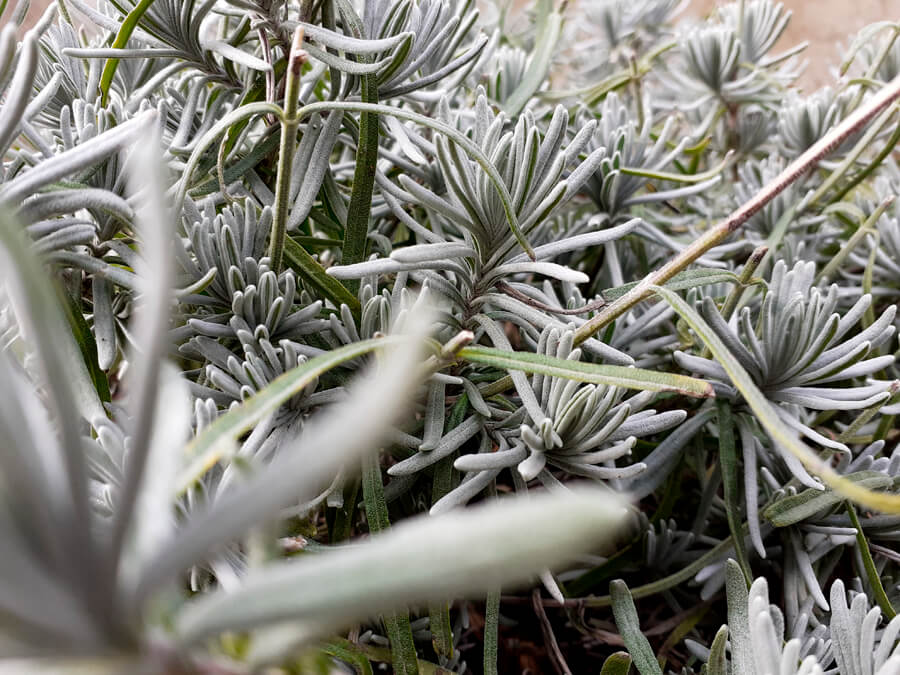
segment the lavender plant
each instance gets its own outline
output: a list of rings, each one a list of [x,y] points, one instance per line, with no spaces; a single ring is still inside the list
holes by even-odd
[[[807,95],[796,86],[801,46],[774,53],[791,13],[773,0],[728,2],[700,23],[682,18],[673,0],[534,3],[525,10],[454,0],[206,0],[58,0],[26,31],[27,0],[0,4],[0,372],[8,391],[0,400],[0,668],[18,672],[374,672],[543,672],[900,675],[900,461],[895,420],[900,411],[897,354],[900,25],[885,20],[853,38],[830,87]]]

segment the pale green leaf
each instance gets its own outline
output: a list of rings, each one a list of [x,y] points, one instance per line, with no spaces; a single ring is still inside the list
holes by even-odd
[[[503,104],[503,111],[511,117],[516,117],[521,112],[543,83],[547,76],[557,44],[561,35],[563,19],[561,13],[553,8],[555,0],[539,0],[536,11],[537,17],[535,32],[537,39],[532,52],[528,66],[519,84]]]
[[[649,391],[674,392],[693,397],[708,398],[714,396],[712,386],[703,380],[675,374],[628,367],[588,363],[563,359],[527,352],[514,352],[491,348],[474,346],[461,349],[457,356],[470,362],[506,369],[563,378],[581,382]]]
[[[809,488],[797,494],[783,497],[770,504],[763,512],[763,516],[777,527],[784,527],[798,523],[826,509],[831,508],[843,502],[845,498],[833,490],[820,490]],[[876,471],[861,471],[845,476],[847,480],[866,488],[873,489],[885,488],[893,485],[892,477]]]
[[[687,289],[720,283],[731,283],[736,284],[740,282],[739,277],[732,272],[726,270],[711,268],[696,268],[683,271],[677,274],[665,284],[665,288],[675,291],[687,290]],[[637,286],[639,282],[634,282],[606,289],[602,293],[602,297],[609,302],[616,300]]]
[[[638,615],[630,592],[625,582],[617,578],[610,583],[610,594],[612,598],[612,607],[616,625],[634,662],[635,666],[641,675],[662,675],[662,670],[654,654],[649,642],[641,630]]]
[[[436,517],[420,516],[404,522],[358,546],[271,565],[247,575],[240,589],[209,594],[187,605],[176,618],[175,631],[185,643],[195,642],[227,630],[239,630],[288,619],[314,619],[324,631],[357,619],[419,603],[427,603],[461,595],[483,594],[499,587],[525,583],[541,570],[570,561],[577,554],[613,537],[626,511],[620,499],[607,492],[580,489],[534,495],[526,500],[512,498]]]
[[[204,429],[184,450],[191,463],[178,480],[176,490],[179,495],[185,491],[219,461],[235,439],[265,417],[278,409],[281,405],[324,373],[348,361],[390,344],[391,338],[383,338],[362,341],[336,349],[301,364],[275,379],[266,388],[216,419],[214,423]]]

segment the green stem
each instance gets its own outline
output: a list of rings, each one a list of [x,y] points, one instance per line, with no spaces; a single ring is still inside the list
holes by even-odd
[[[720,557],[733,547],[733,537],[729,536],[708,552],[685,567],[674,573],[656,581],[630,589],[633,598],[638,599],[654,595],[672,588],[688,580],[705,567]],[[586,607],[608,607],[612,605],[612,599],[611,595],[588,597],[582,600],[573,601],[582,603]],[[746,535],[747,529],[746,525],[741,529],[742,537]]]
[[[742,534],[742,519],[740,513],[740,497],[736,448],[731,405],[728,400],[716,398],[716,405],[718,417],[720,461],[722,472],[727,521],[734,542],[737,560],[749,585],[753,577]]]
[[[418,675],[417,657],[408,612],[394,611],[384,615],[383,619],[390,641],[394,672],[400,675]],[[389,529],[390,523],[384,492],[378,454],[370,454],[363,459],[362,483],[365,508],[370,533],[374,534]]]
[[[306,60],[306,53],[302,50],[303,28],[299,26],[294,33],[286,75],[285,91],[278,164],[276,180],[275,199],[272,230],[267,253],[272,269],[276,274],[281,271],[289,208],[291,176],[297,133],[300,121],[297,113],[302,67]]]
[[[358,477],[347,481],[343,491],[343,505],[339,508],[334,509],[329,529],[329,542],[333,544],[349,540],[351,536],[353,524],[355,518],[360,482]]]
[[[852,190],[856,187],[877,169],[890,154],[894,152],[898,143],[900,143],[900,124],[898,124],[895,130],[879,153],[857,174],[849,181],[847,185],[838,192],[835,198],[835,202],[840,201]]]
[[[143,15],[156,0],[141,0],[126,15],[112,44],[112,48],[121,49],[125,48],[131,36],[138,25]],[[108,101],[109,89],[112,83],[119,62],[118,58],[109,58],[106,63],[101,74],[100,83],[101,105],[105,107]]]
[[[726,298],[721,310],[721,315],[726,322],[730,319],[744,290],[748,287],[753,279],[753,275],[768,252],[768,247],[763,244],[754,250],[744,266],[739,278],[739,285],[735,286]]]
[[[881,202],[865,221],[861,224],[836,255],[831,258],[828,263],[816,277],[816,284],[823,279],[827,280],[832,278],[850,254],[861,242],[866,235],[875,231],[875,224],[888,207],[893,203],[894,197],[889,197]]]
[[[362,668],[362,675],[372,672],[370,665],[368,669],[353,656],[358,654],[368,666],[370,660],[388,664],[392,663],[392,656],[387,649],[368,644],[355,644],[344,638],[333,638],[322,650],[350,663],[358,663]],[[423,660],[418,660],[417,665],[419,675],[445,675],[448,671],[433,663]]]
[[[274,115],[281,119],[283,115],[282,109],[277,105],[266,102],[257,102],[243,105],[233,110],[226,115],[210,129],[200,137],[193,149],[179,180],[175,187],[173,204],[182,205],[187,195],[190,179],[197,168],[203,156],[216,140],[232,126],[253,117],[265,115]]]
[[[894,381],[889,388],[890,397],[874,404],[868,408],[864,409],[836,439],[839,442],[846,443],[851,442],[857,432],[873,418],[880,410],[884,406],[890,402],[896,402],[895,399],[897,393],[900,388],[900,381]]]
[[[749,219],[847,139],[862,128],[900,97],[900,76],[898,76],[861,107],[796,159],[752,198],[736,210],[720,223],[708,231],[668,263],[645,277],[637,286],[607,307],[579,328],[576,334],[576,344],[581,343],[641,302],[652,295],[652,287],[662,285],[743,226]]]
[[[360,113],[359,134],[353,186],[349,204],[343,242],[341,263],[347,265],[362,262],[365,258],[366,249],[379,140],[378,116],[375,112],[365,111]],[[378,104],[378,96],[377,81],[375,75],[368,75],[362,78],[362,99],[365,103]],[[354,293],[358,290],[359,280],[346,280],[345,285]]]
[[[868,543],[854,507],[848,500],[845,504],[852,525],[856,530],[857,543],[868,579],[877,603],[889,621],[893,619],[897,614],[892,605],[881,582],[880,575],[876,567],[869,548]]]
[[[484,649],[484,656],[483,671],[485,675],[498,675],[498,668],[497,664],[498,656],[499,622],[500,589],[488,593],[486,601],[485,614],[484,637],[483,641]]]
[[[74,28],[75,26],[72,20],[69,12],[64,0],[57,0],[60,15],[64,21]]]
[[[893,115],[897,108],[895,104],[883,112],[871,125],[863,136],[847,154],[838,166],[820,185],[806,203],[807,208],[817,203],[850,169],[864,152],[869,149],[877,136]]]
[[[896,420],[896,415],[887,415],[882,417],[874,435],[873,440],[885,440],[888,434],[894,427],[894,423]]]
[[[750,284],[753,278],[753,275],[766,256],[769,250],[766,245],[761,245],[752,252],[745,265],[739,277],[739,283],[732,288],[725,300],[720,312],[723,318],[726,322],[731,318],[744,292]],[[709,358],[711,354],[708,347],[704,347],[701,356],[704,358]]]
[[[432,644],[437,654],[448,659],[452,658],[454,650],[452,628],[449,609],[450,605],[449,600],[429,605],[430,628],[432,635]],[[436,464],[432,485],[432,504],[434,504],[451,491],[455,486],[455,479],[453,466],[457,453],[453,453]],[[451,409],[447,422],[446,429],[448,433],[455,428],[463,421],[468,405],[468,395],[463,393]]]
[[[878,52],[872,60],[863,76],[866,79],[870,80],[875,78],[882,64],[889,54],[900,32],[895,26],[892,29],[893,34],[881,47]],[[849,107],[854,110],[859,104],[864,94],[864,90],[859,87]],[[842,68],[841,76],[846,75],[846,70]]]
[[[312,285],[320,295],[330,300],[338,307],[343,303],[348,306],[355,317],[359,317],[361,310],[361,306],[357,297],[353,294],[335,278],[328,275],[322,266],[307,250],[291,237],[285,236],[283,254],[286,264],[293,270],[308,284]]]

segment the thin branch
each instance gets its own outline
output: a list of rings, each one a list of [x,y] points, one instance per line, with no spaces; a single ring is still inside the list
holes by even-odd
[[[608,304],[605,299],[599,299],[588,303],[579,308],[565,309],[555,307],[542,303],[519,291],[504,281],[499,281],[496,285],[497,289],[506,294],[530,306],[543,311],[559,315],[577,315],[600,310]]]
[[[662,285],[743,226],[749,219],[834,150],[900,97],[900,75],[882,89],[866,103],[796,159],[752,198],[737,209],[723,221],[708,231],[668,263],[648,275],[632,289],[579,328],[575,335],[576,345],[581,343],[652,294],[651,287]]]
[[[285,240],[290,197],[290,188],[292,168],[299,120],[297,113],[302,67],[308,56],[301,46],[304,32],[302,26],[298,26],[294,34],[286,76],[284,103],[284,112],[282,118],[282,131],[280,144],[272,230],[268,251],[272,269],[277,273],[281,272]]]
[[[553,631],[552,626],[547,616],[541,601],[540,593],[540,589],[534,589],[532,596],[532,605],[538,618],[548,651],[555,669],[559,675],[572,675],[564,656],[561,651]]]

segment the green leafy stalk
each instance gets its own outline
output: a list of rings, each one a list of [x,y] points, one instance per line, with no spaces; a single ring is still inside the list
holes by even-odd
[[[370,533],[374,534],[389,529],[390,523],[383,487],[379,458],[376,453],[363,458],[362,485],[366,516]],[[393,611],[382,616],[390,639],[394,672],[403,675],[418,675],[417,657],[408,612]]]
[[[539,0],[536,11],[537,15],[536,30],[537,40],[528,66],[521,80],[516,88],[510,95],[503,105],[504,112],[511,117],[515,118],[532,98],[546,78],[561,32],[563,21],[562,14],[553,7],[553,0]]]
[[[810,488],[796,494],[784,496],[774,501],[762,510],[762,515],[777,527],[785,527],[797,524],[825,510],[833,507],[843,501],[841,495],[832,490],[822,490]],[[869,489],[888,488],[894,483],[892,478],[880,472],[865,470],[846,475],[846,479]]]
[[[354,665],[360,675],[372,675],[373,671],[371,661],[383,663],[392,663],[392,657],[388,649],[369,644],[355,644],[343,638],[334,638],[323,648],[324,652],[334,656],[346,662]],[[434,663],[419,659],[417,665],[419,675],[446,675],[447,671]]]
[[[769,249],[766,245],[761,245],[752,252],[740,274],[735,285],[726,297],[720,312],[725,322],[730,319],[737,307],[746,289],[754,282],[761,283],[759,279],[754,280],[753,274],[767,256]],[[705,359],[709,357],[708,349],[704,348],[702,355]],[[673,290],[677,290],[670,281],[665,286]]]
[[[641,675],[662,675],[662,670],[647,639],[641,630],[639,620],[632,596],[624,581],[618,579],[610,582],[610,594],[612,598],[612,607],[616,625],[634,662],[635,667]]]
[[[301,46],[304,32],[302,26],[298,26],[294,33],[285,79],[286,78],[283,114],[281,121],[281,137],[279,149],[279,160],[277,169],[273,223],[267,254],[270,259],[272,269],[277,273],[281,272],[289,208],[291,176],[297,133],[300,121],[297,112],[302,67],[306,60],[306,54]]]
[[[735,284],[750,283],[751,278],[742,283],[743,275],[739,276],[727,270],[708,268],[696,268],[680,272],[665,284],[666,288],[673,290],[686,290],[692,288],[721,283],[730,283]],[[618,287],[606,289],[602,292],[602,298],[608,302],[616,300],[625,295],[641,282],[632,282]]]
[[[483,672],[487,675],[498,675],[498,668],[497,664],[498,658],[499,620],[500,596],[500,588],[487,594],[485,606],[485,612],[483,665]]]
[[[358,298],[336,279],[328,275],[320,263],[302,246],[293,237],[285,236],[284,241],[284,260],[288,267],[298,274],[298,276],[338,307],[342,304],[346,304],[357,318],[362,310]]]
[[[360,482],[358,478],[352,478],[345,483],[343,494],[343,504],[340,508],[336,508],[331,511],[331,518],[328,522],[330,543],[336,543],[348,540],[352,533],[353,524],[357,513],[357,505]]]
[[[881,129],[885,126],[899,107],[895,104],[883,111],[880,116],[874,120],[865,133],[841,162],[813,193],[807,202],[808,207],[819,202],[824,195],[852,168],[856,165],[861,155],[870,148]]]
[[[886,405],[890,402],[896,402],[896,397],[899,390],[900,392],[900,381],[895,380],[880,401],[865,409],[837,436],[836,441],[846,443],[853,439],[859,430],[864,426]]]
[[[738,561],[749,584],[753,577],[741,531],[742,527],[741,508],[736,447],[731,405],[729,401],[722,399],[716,399],[716,405],[718,417],[719,445],[719,456],[722,473],[727,519],[733,540]]]
[[[875,565],[866,537],[853,504],[847,501],[846,509],[852,525],[856,530],[857,547],[860,553],[869,583],[876,601],[888,620],[892,620],[897,614],[886,593],[878,570]]]
[[[353,184],[348,210],[343,242],[341,262],[346,265],[361,262],[365,257],[379,140],[379,127],[377,113],[365,111],[360,113],[359,134]],[[362,101],[373,104],[379,103],[376,75],[367,75],[362,78]],[[346,286],[355,293],[359,285],[358,280],[346,280]]]
[[[429,606],[430,627],[432,635],[432,644],[437,654],[449,659],[453,657],[453,640],[448,601]],[[437,463],[432,484],[432,504],[436,503],[454,488],[454,472],[453,463],[456,457],[454,453]],[[454,405],[450,412],[445,431],[448,432],[455,428],[463,421],[468,405],[468,395],[463,393]]]
[[[360,675],[373,675],[373,670],[369,658],[359,646],[343,638],[335,638],[322,647],[323,652],[343,661],[353,665],[355,671]]]
[[[867,507],[888,513],[900,513],[900,494],[878,493],[864,487],[835,472],[833,468],[816,455],[798,439],[797,435],[783,423],[769,402],[737,359],[697,312],[676,294],[664,288],[651,286],[651,290],[662,296],[690,326],[705,343],[729,377],[770,437],[793,455],[809,470],[815,473],[829,486],[844,497]]]
[[[141,0],[125,17],[113,42],[112,47],[118,49],[124,49],[143,16],[156,0]],[[108,101],[109,90],[119,63],[119,58],[109,58],[106,63],[101,75],[100,82],[101,105],[106,106]]]
[[[894,197],[889,197],[881,202],[843,245],[838,253],[832,257],[817,276],[817,280],[828,279],[833,279],[836,273],[850,254],[868,234],[875,231],[875,225],[884,212],[894,201]]]
[[[868,177],[883,163],[885,159],[893,153],[900,142],[900,124],[898,124],[893,132],[877,155],[869,161],[866,162],[864,167],[852,178],[848,182],[835,196],[835,202],[840,201]]]

